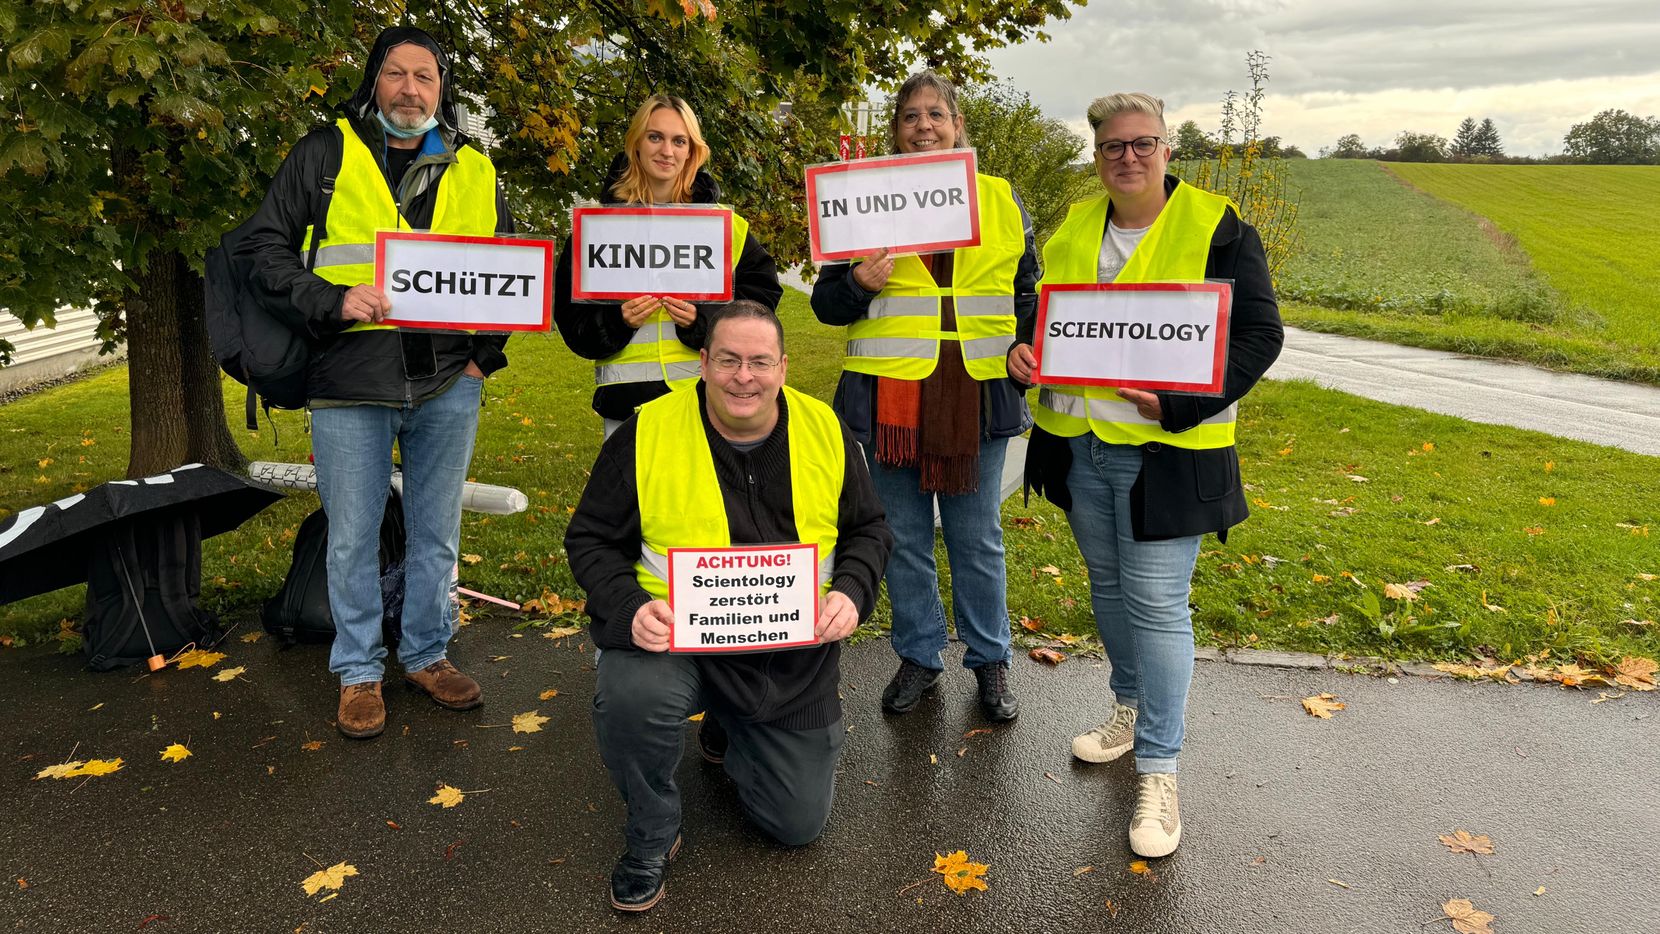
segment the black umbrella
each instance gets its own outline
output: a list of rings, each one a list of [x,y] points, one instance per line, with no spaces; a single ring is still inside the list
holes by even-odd
[[[0,604],[88,581],[88,561],[112,535],[134,520],[155,521],[187,516],[199,524],[202,539],[234,529],[270,504],[284,499],[282,495],[252,484],[245,478],[211,467],[191,463],[166,473],[135,480],[112,481],[46,505],[27,508],[0,524]]]

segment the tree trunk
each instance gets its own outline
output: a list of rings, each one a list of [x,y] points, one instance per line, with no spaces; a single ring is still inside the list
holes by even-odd
[[[137,289],[124,296],[128,348],[131,446],[127,477],[147,476],[194,462],[240,472],[247,463],[227,427],[219,370],[209,352],[203,310],[202,281],[178,252],[151,252],[144,267],[133,271]]]

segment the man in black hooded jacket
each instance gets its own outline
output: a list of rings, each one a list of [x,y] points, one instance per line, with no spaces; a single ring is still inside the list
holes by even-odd
[[[450,587],[458,551],[461,496],[473,445],[484,376],[506,365],[504,334],[403,331],[381,323],[392,308],[386,294],[374,286],[373,247],[376,229],[395,228],[484,236],[515,230],[492,164],[459,130],[447,55],[427,33],[414,27],[392,27],[379,34],[366,64],[364,81],[348,102],[342,119],[302,137],[282,163],[236,255],[250,269],[256,294],[313,346],[305,378],[319,488],[329,523],[327,566],[331,609],[337,631],[329,666],[341,679],[337,726],[349,738],[370,738],[384,730],[382,614],[378,534],[397,442],[405,483],[403,502],[408,533],[400,661],[407,681],[450,709],[470,709],[483,702],[480,687],[444,657],[457,620]],[[320,189],[334,191],[325,218],[314,217]],[[308,269],[312,230],[321,222],[324,232]]]

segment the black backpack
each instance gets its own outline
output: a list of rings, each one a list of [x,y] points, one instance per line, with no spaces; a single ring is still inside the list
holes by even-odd
[[[88,581],[83,631],[83,646],[89,669],[105,671],[140,663],[154,655],[171,656],[190,643],[209,649],[223,634],[215,615],[196,606],[200,588],[200,524],[198,515],[175,512],[155,518],[141,518],[113,524],[93,547],[87,561]]]
[[[303,520],[296,535],[291,566],[279,591],[261,606],[261,619],[264,629],[288,644],[299,642],[329,642],[336,636],[329,599],[327,572],[328,526],[326,514],[320,507]],[[403,599],[403,564],[405,553],[405,529],[401,498],[395,490],[390,491],[380,529],[380,558],[383,607],[383,641],[389,648],[401,641],[401,615]]]
[[[229,376],[248,387],[245,410],[248,430],[257,430],[256,395],[263,400],[265,408],[299,409],[306,405],[305,375],[313,343],[265,308],[252,286],[247,262],[236,258],[236,249],[247,234],[248,221],[223,235],[219,246],[208,250],[204,259],[204,314],[213,358]],[[319,245],[326,237],[325,223],[343,156],[343,146],[332,146],[325,158],[324,176],[313,200],[313,233],[305,265],[307,271],[314,268]]]

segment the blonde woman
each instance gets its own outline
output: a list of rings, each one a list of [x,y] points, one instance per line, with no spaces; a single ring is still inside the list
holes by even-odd
[[[572,278],[569,241],[561,252],[556,273],[555,322],[570,350],[596,362],[596,386],[591,407],[604,419],[606,438],[643,403],[696,383],[709,314],[721,306],[643,294],[621,302],[575,302],[570,299]],[[711,155],[694,112],[682,98],[659,94],[648,97],[636,111],[626,134],[623,152],[617,154],[595,199],[603,204],[712,204],[721,201],[721,188],[704,169]],[[753,300],[775,310],[782,293],[773,259],[748,230],[747,220],[733,213],[733,298]]]

